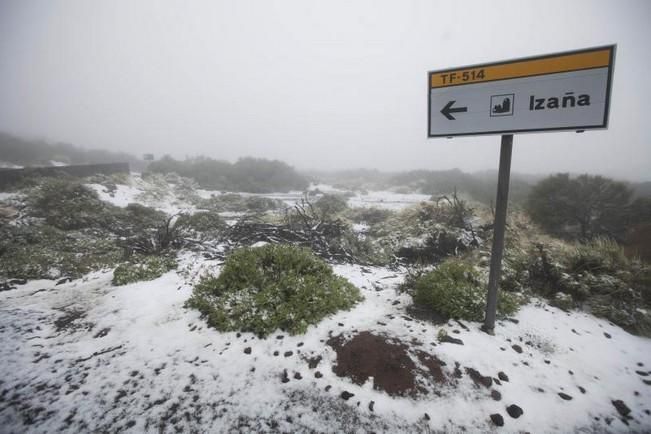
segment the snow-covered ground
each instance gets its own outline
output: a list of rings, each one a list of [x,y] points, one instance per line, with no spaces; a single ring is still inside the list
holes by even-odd
[[[82,279],[61,284],[48,280],[30,281],[12,290],[0,292],[0,432],[65,432],[388,432],[651,432],[651,340],[631,335],[608,322],[580,312],[567,313],[536,300],[521,309],[515,318],[497,323],[494,337],[481,332],[478,323],[451,322],[440,326],[415,318],[407,310],[411,298],[396,291],[406,270],[334,264],[334,271],[359,287],[366,299],[351,310],[338,313],[309,328],[305,335],[292,336],[279,331],[262,340],[249,333],[223,333],[207,327],[196,311],[183,307],[200,275],[219,272],[220,264],[187,251],[179,255],[179,268],[155,280],[116,287],[111,285],[112,271],[91,273]],[[338,355],[326,341],[336,335],[350,336],[362,331],[397,339],[414,350],[427,352],[441,360],[447,380],[433,390],[411,397],[392,397],[374,387],[371,379],[361,386],[332,372]],[[95,185],[102,198],[122,207],[142,197],[143,188],[137,184],[119,186],[113,197]],[[368,194],[378,203],[404,204],[424,200],[417,195]],[[470,368],[492,379],[490,387],[478,386],[467,373]],[[178,197],[160,200],[160,210],[179,210]],[[621,400],[631,410],[629,419],[622,418],[612,402]],[[464,344],[438,342],[441,328]],[[514,403],[524,411],[517,419],[508,415],[506,408]],[[500,413],[505,425],[497,429],[489,415]],[[343,391],[353,396],[342,400]],[[310,365],[320,355],[320,362]]]
[[[456,323],[442,326],[465,344],[435,343],[440,326],[413,319],[404,311],[410,300],[394,290],[402,274],[380,268],[340,265],[334,269],[361,288],[366,300],[350,311],[331,316],[301,336],[290,336],[280,331],[263,340],[248,333],[221,333],[206,326],[197,313],[182,306],[191,293],[191,280],[206,270],[217,271],[218,265],[188,256],[179,272],[169,272],[157,280],[118,287],[111,286],[111,273],[93,273],[84,279],[56,286],[55,281],[33,281],[0,296],[0,421],[6,432],[45,431],[115,431],[126,428],[138,433],[146,430],[219,432],[231,429],[244,431],[339,432],[358,427],[363,431],[408,432],[431,430],[483,432],[493,429],[488,415],[499,412],[505,417],[505,432],[567,432],[592,426],[597,431],[644,431],[651,427],[651,417],[643,412],[651,407],[651,386],[644,383],[651,365],[651,341],[633,336],[606,322],[582,313],[569,314],[543,304],[524,307],[515,320],[498,323],[495,337],[480,332],[477,324],[467,324],[468,331]],[[331,372],[337,356],[324,342],[333,334],[348,333],[366,330],[396,338],[404,342],[419,341],[423,349],[443,360],[450,369],[457,363],[496,378],[501,371],[510,378],[494,388],[502,394],[498,402],[466,377],[453,387],[442,386],[440,396],[430,395],[414,398],[394,398],[372,388],[369,381],[361,387]],[[632,411],[628,427],[621,422],[611,401],[623,400]],[[518,419],[509,418],[504,408],[515,403],[525,411]],[[309,369],[307,359],[322,356],[317,368]],[[355,395],[346,402],[339,397],[344,390]],[[281,379],[286,369],[291,380],[284,384]],[[561,399],[559,392],[567,394],[572,400]],[[512,348],[519,344],[522,354]]]

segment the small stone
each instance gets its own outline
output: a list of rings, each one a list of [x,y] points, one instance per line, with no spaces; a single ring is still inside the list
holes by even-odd
[[[581,386],[578,386],[578,388],[582,394],[585,394],[586,393],[586,389]]]
[[[573,399],[572,396],[569,395],[562,392],[559,392],[558,395],[564,400],[568,401]]]
[[[375,402],[374,401],[370,401],[368,406],[369,410],[369,411],[373,412],[374,410],[374,406]]]
[[[347,400],[354,396],[355,395],[347,391],[343,391],[340,396],[342,399]]]
[[[502,384],[500,380],[496,378],[493,378],[493,381],[496,385],[501,386]]]
[[[604,331],[604,336],[609,339],[611,339],[611,335],[609,333],[605,332]]]
[[[621,400],[613,400],[612,403],[618,412],[621,416],[626,417],[630,414],[631,411],[629,407]]]
[[[504,425],[504,419],[502,415],[498,413],[496,413],[490,415],[490,418],[493,424],[500,427]]]
[[[280,355],[279,354],[279,351],[274,351],[273,355],[276,356]]]
[[[443,335],[439,340],[440,342],[445,343],[450,343],[460,345],[464,345],[463,341],[461,339],[455,338],[452,337],[448,335]]]
[[[237,333],[236,334],[237,339],[238,338],[241,337],[241,333],[239,332]]]
[[[244,353],[247,354],[251,354],[252,350],[252,348],[251,347],[247,347],[244,349]]]
[[[424,413],[424,419],[428,421],[431,419],[429,415],[426,413]]]
[[[523,351],[520,345],[514,344],[513,346],[512,344],[512,349],[518,353],[521,354]]]
[[[285,357],[289,357],[293,355],[293,351],[287,351],[283,354],[284,356]]]
[[[325,388],[326,393],[327,392],[330,391],[331,387],[332,387],[331,385],[327,385]]]
[[[282,383],[286,383],[290,381],[287,370],[284,370],[282,375],[281,378]]]
[[[317,378],[322,378],[323,376],[323,375],[320,371],[316,371],[314,375],[316,379]]]
[[[281,340],[284,338],[284,335],[278,335],[277,334],[276,339]]]
[[[644,376],[645,377],[649,375],[648,373],[644,371],[636,370],[635,373],[641,376]]]
[[[298,372],[297,371],[294,375],[294,379],[299,380],[303,379],[302,378],[302,375]]]
[[[498,378],[502,381],[509,382],[509,377],[504,372],[500,371],[499,373],[498,371]]]
[[[549,360],[545,359],[544,362],[545,364],[549,364],[552,362]]]
[[[506,407],[506,409],[507,413],[513,418],[519,418],[523,413],[523,409],[516,405],[517,404],[513,404]]]
[[[305,344],[303,342],[299,342],[297,345],[297,347],[301,347]]]
[[[500,392],[494,389],[491,392],[491,398],[496,401],[500,401],[502,398],[502,396]]]
[[[574,375],[574,372],[572,370],[568,370],[568,372],[570,375]]]

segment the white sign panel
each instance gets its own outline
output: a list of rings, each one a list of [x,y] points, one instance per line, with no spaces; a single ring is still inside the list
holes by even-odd
[[[507,134],[523,132],[594,129],[607,128],[615,49],[614,45],[566,53],[429,72],[429,114],[428,137],[449,137],[463,135],[494,134]]]

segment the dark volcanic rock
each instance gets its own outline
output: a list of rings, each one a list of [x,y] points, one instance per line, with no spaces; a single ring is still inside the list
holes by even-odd
[[[251,354],[252,350],[252,348],[251,347],[247,347],[244,349],[244,353],[247,354]]]
[[[621,416],[626,417],[630,414],[631,411],[629,407],[621,400],[614,400],[612,401],[611,401],[613,405]]]
[[[568,401],[573,399],[573,397],[569,395],[562,392],[559,392],[558,395],[564,400]]]
[[[347,400],[354,396],[354,394],[347,391],[343,391],[340,396],[342,399]]]
[[[507,413],[513,418],[519,418],[523,413],[523,409],[518,406],[515,404],[511,404],[513,405],[509,405],[506,409]]]
[[[498,401],[500,401],[502,398],[502,396],[500,392],[496,390],[492,390],[491,392],[491,396],[493,400]]]
[[[471,378],[475,384],[489,388],[492,386],[492,378],[487,376],[483,376],[480,372],[472,368],[466,368],[466,372]]]
[[[494,413],[496,414],[491,414],[490,417],[491,420],[495,425],[500,427],[504,425],[504,419],[502,415],[498,413]]]
[[[464,345],[463,341],[460,339],[452,337],[448,335],[445,335],[439,339],[440,342],[445,343],[449,343],[461,345]]]
[[[500,371],[498,374],[498,378],[502,381],[504,381],[508,382],[509,381],[509,377],[504,372]]]
[[[512,349],[518,353],[521,354],[523,351],[520,345],[514,344],[513,346],[512,344]]]
[[[611,335],[609,333],[605,332],[604,331],[604,336],[609,339],[611,339]]]

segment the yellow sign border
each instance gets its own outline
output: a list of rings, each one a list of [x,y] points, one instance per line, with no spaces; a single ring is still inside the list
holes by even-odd
[[[564,53],[493,63],[430,72],[430,89],[464,85],[501,80],[560,73],[606,67],[610,67],[613,61],[614,46],[607,46],[573,52]]]

